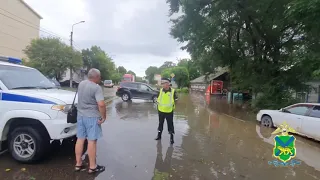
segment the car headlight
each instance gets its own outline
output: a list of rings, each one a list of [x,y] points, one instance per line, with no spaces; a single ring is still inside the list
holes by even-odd
[[[68,104],[69,105],[56,105],[52,106],[52,108],[50,109],[60,111],[67,113],[69,113],[67,112],[71,109],[72,105]]]

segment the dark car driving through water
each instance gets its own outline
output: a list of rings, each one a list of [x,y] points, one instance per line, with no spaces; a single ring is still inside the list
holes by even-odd
[[[134,82],[121,82],[116,93],[117,96],[122,98],[123,101],[128,101],[132,99],[136,99],[151,100],[154,102],[156,102],[159,91],[154,89],[149,85],[144,83]]]

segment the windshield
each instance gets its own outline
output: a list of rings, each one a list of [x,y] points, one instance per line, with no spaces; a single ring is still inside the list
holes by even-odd
[[[104,83],[107,84],[111,84],[113,82],[110,80],[105,80]]]
[[[49,81],[46,77],[37,70],[35,69],[27,68],[12,66],[0,66],[0,79],[3,83],[8,89],[20,89],[41,88],[53,88],[55,87],[53,83]]]
[[[123,77],[123,80],[126,81],[131,81],[131,77]]]

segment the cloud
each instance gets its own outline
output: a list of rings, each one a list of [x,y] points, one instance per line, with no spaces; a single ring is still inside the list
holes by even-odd
[[[170,27],[168,13],[169,8],[164,0],[96,0],[92,1],[82,0],[49,0],[45,1],[35,0],[26,0],[34,9],[42,15],[44,19],[41,22],[41,26],[63,37],[63,39],[67,44],[72,24],[84,20],[87,22],[74,26],[74,42],[76,49],[87,48],[93,45],[99,46],[113,57],[117,66],[121,65],[135,72],[138,76],[143,76],[146,68],[151,65],[160,65],[166,61],[174,61],[178,58],[190,57],[187,53],[179,49],[180,45],[169,34]]]

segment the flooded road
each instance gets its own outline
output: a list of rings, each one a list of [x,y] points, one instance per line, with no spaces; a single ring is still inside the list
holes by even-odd
[[[102,125],[104,136],[98,143],[98,163],[106,166],[106,171],[96,176],[89,175],[85,172],[73,173],[74,160],[72,143],[55,146],[50,158],[39,164],[33,165],[24,165],[14,162],[7,153],[0,157],[0,180],[60,180],[64,179],[73,180],[105,180],[109,179],[126,180],[160,180],[165,179],[180,180],[209,180],[216,179],[227,180],[232,179],[273,180],[284,179],[297,180],[320,179],[320,143],[309,140],[301,137],[297,137],[296,147],[297,151],[296,159],[301,161],[301,165],[293,167],[275,167],[267,162],[275,160],[272,156],[273,140],[271,133],[274,129],[262,128],[253,121],[245,119],[240,113],[236,113],[240,119],[235,118],[217,110],[208,109],[200,98],[191,98],[187,96],[182,96],[177,105],[174,122],[176,132],[174,145],[170,147],[169,140],[165,124],[162,140],[158,142],[154,140],[157,132],[158,117],[156,108],[152,103],[138,100],[126,103],[118,99],[108,105],[108,122]],[[219,104],[210,105],[219,108]]]

